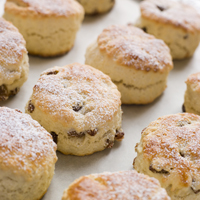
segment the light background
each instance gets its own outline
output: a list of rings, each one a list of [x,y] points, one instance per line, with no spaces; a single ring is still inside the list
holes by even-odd
[[[189,74],[200,71],[200,49],[199,46],[192,58],[174,62],[174,68],[171,72],[168,79],[168,86],[163,95],[150,105],[140,106],[133,105],[129,106],[122,106],[123,112],[123,127],[125,134],[125,138],[121,143],[117,141],[112,149],[107,149],[101,152],[95,153],[92,155],[83,157],[67,156],[57,152],[58,158],[54,177],[50,186],[43,200],[57,200],[61,199],[64,189],[77,178],[81,176],[93,173],[98,173],[108,171],[131,170],[133,160],[136,155],[134,149],[135,145],[140,139],[141,131],[152,121],[163,115],[172,114],[182,112],[181,108],[183,103],[184,92],[186,88],[185,81]],[[6,106],[12,108],[18,108],[24,112],[24,107],[30,96],[34,85],[39,77],[40,73],[46,69],[56,66],[63,66],[75,62],[84,63],[85,59],[84,56],[87,46],[96,39],[103,29],[112,24],[125,24],[133,22],[140,16],[139,5],[139,1],[135,0],[116,0],[116,4],[112,10],[108,13],[103,15],[88,17],[86,17],[79,32],[78,32],[75,44],[72,50],[67,54],[61,57],[44,59],[36,57],[29,56],[30,66],[30,71],[28,81],[23,86],[18,94],[13,98],[0,104],[0,106]],[[0,0],[0,17],[3,13],[3,8],[4,0]]]

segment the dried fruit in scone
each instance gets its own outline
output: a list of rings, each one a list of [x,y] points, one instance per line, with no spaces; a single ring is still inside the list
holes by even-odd
[[[47,190],[50,184],[53,177],[54,173],[55,164],[57,160],[56,151],[56,145],[53,140],[50,134],[36,121],[31,118],[29,114],[24,114],[20,111],[4,107],[0,107],[0,112],[0,173],[0,200],[40,200]]]
[[[73,200],[77,199],[82,200],[88,199],[87,200],[128,200],[170,200],[165,190],[160,186],[159,182],[155,179],[142,174],[137,173],[137,172],[133,170],[131,171],[110,172],[106,172],[99,174],[92,174],[87,176],[83,176],[76,180],[64,191],[63,195],[62,200]]]
[[[143,130],[142,133],[140,142],[136,145],[135,149],[137,153],[137,156],[134,161],[134,167],[137,171],[158,179],[162,187],[165,188],[172,200],[177,200],[181,199],[186,200],[198,200],[200,197],[200,144],[200,116],[189,113],[183,113],[181,114],[176,114],[164,116],[159,118],[155,121],[150,123],[148,127]]]
[[[200,39],[200,15],[196,9],[192,7],[181,2],[170,0],[146,0],[140,3],[140,7],[141,11],[141,15],[140,19],[136,22],[136,26],[140,27],[146,32],[153,35],[157,38],[162,39],[169,46],[171,53],[173,59],[181,59],[186,58],[192,56],[199,43]]]
[[[26,41],[26,45],[27,49],[30,54],[37,55],[45,57],[61,55],[69,51],[73,47],[76,35],[79,28],[84,17],[84,11],[82,6],[77,2],[73,0],[7,0],[5,4],[5,12],[3,17],[14,24],[18,28],[20,32],[23,36]]]
[[[77,63],[75,63],[62,67],[55,67],[47,70],[42,73],[38,81],[34,87],[32,95],[26,106],[26,112],[30,114],[32,118],[38,121],[47,131],[51,133],[58,146],[58,150],[65,154],[69,154],[81,156],[94,153],[94,152],[113,147],[114,140],[123,140],[124,134],[121,128],[122,113],[121,108],[120,93],[109,77],[98,70],[86,65],[82,65]]]
[[[19,32],[16,27],[14,27],[11,23],[7,21],[2,18],[0,18],[0,101],[2,101],[6,100],[11,96],[17,94],[20,88],[27,79],[28,77],[29,67],[28,60],[27,51],[25,46],[26,44],[22,36]]]
[[[100,70],[111,77],[112,81],[116,84],[121,94],[123,104],[146,104],[150,103],[160,96],[165,89],[168,75],[173,66],[172,60],[169,49],[164,42],[144,32],[138,28],[131,26],[113,25],[103,30],[103,32],[99,35],[97,40],[88,47],[85,55],[86,59],[85,63]]]

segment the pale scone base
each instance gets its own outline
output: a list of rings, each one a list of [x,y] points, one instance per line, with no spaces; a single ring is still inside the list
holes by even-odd
[[[108,12],[113,7],[115,2],[110,0],[77,0],[84,8],[86,14],[88,14],[88,15]]]
[[[182,29],[181,28],[172,26],[173,25],[159,23],[152,20],[141,17],[141,18],[136,21],[135,26],[142,28],[142,29],[145,28],[147,33],[154,35],[156,38],[161,39],[167,44],[170,49],[171,53],[173,59],[182,59],[186,58],[191,57],[199,44],[200,38],[200,32],[194,33],[187,32]]]
[[[117,85],[118,89],[121,93],[121,99],[123,104],[147,104],[152,102],[158,97],[162,94],[166,87],[167,77],[169,72],[167,70],[163,73],[150,71],[148,72],[134,69],[134,67],[122,66],[115,62],[104,53],[100,51],[97,42],[93,42],[87,49],[85,56],[86,59],[85,64],[87,64],[102,71],[104,73],[110,76],[113,82]]]
[[[15,200],[13,199],[20,200],[39,200],[43,197],[47,190],[50,184],[54,174],[55,165],[49,166],[51,165],[43,167],[29,173],[28,172],[23,174],[13,173],[13,170],[9,170],[9,169],[5,170],[1,169],[0,172],[0,199],[3,200]]]
[[[51,115],[49,114],[44,113],[39,109],[36,106],[32,113],[29,112],[27,108],[28,108],[28,102],[25,109],[26,113],[30,114],[32,118],[40,123],[47,131],[51,133],[52,131],[56,133],[58,135],[57,140],[57,150],[67,155],[69,154],[72,155],[83,156],[91,154],[98,151],[104,150],[108,145],[107,140],[114,142],[115,138],[116,130],[120,130],[121,128],[122,116],[121,106],[110,121],[104,123],[103,127],[98,127],[98,131],[96,135],[94,136],[90,136],[90,135],[86,133],[85,135],[81,137],[69,136],[67,133],[71,131],[71,124],[66,122],[65,126],[64,127],[62,123],[59,123],[59,121],[55,121]],[[79,122],[79,120],[77,117],[76,121]],[[88,131],[86,130],[82,130],[81,132]]]
[[[171,200],[198,200],[200,196],[200,192],[199,194],[195,194],[190,187],[184,188],[178,187],[178,183],[176,182],[176,178],[175,176],[171,176],[167,178],[164,177],[168,175],[163,175],[158,173],[154,173],[148,169],[151,164],[147,159],[143,157],[142,145],[140,142],[137,148],[137,156],[134,161],[134,168],[137,172],[142,173],[151,177],[153,177],[157,179],[160,182],[161,186],[161,187],[165,188],[168,194],[171,198]],[[173,189],[173,186],[177,188],[179,189]]]
[[[33,17],[23,17],[19,15],[16,15],[12,13],[5,12],[3,17],[7,20],[12,22],[19,30],[19,31],[23,36],[26,42],[26,47],[29,53],[29,54],[42,56],[45,57],[49,57],[54,56],[61,55],[69,51],[73,47],[76,36],[76,32],[77,32],[83,19],[83,14],[78,16],[74,15],[68,18],[60,17],[54,17],[52,16],[47,18]]]

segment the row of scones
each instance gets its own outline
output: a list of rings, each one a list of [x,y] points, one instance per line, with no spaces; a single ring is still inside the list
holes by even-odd
[[[150,103],[160,96],[166,87],[167,77],[173,66],[172,59],[180,59],[192,56],[200,41],[200,28],[198,22],[200,18],[195,9],[184,4],[161,0],[148,0],[141,2],[141,18],[134,24],[140,28],[130,25],[123,26],[115,25],[106,28],[87,49],[85,65],[76,63],[61,67],[54,67],[43,72],[34,87],[33,92],[26,105],[26,114],[4,107],[0,108],[0,124],[2,143],[0,143],[0,179],[4,180],[0,189],[0,199],[16,200],[27,199],[34,200],[41,199],[48,187],[52,179],[57,158],[56,149],[65,154],[84,156],[113,146],[115,140],[120,141],[125,137],[121,126],[122,118],[121,102],[125,104],[146,104]],[[200,83],[199,73],[189,76],[186,82],[188,87],[185,96],[184,107],[186,111],[196,113],[192,114],[187,113],[165,116],[153,122],[142,131],[141,141],[136,145],[137,156],[134,160],[134,166],[136,170],[112,173],[95,174],[82,177],[70,185],[63,195],[63,200],[86,199],[92,195],[97,199],[153,199],[157,200],[198,199],[200,192],[199,177],[199,160],[200,117],[196,115],[200,113],[198,100]],[[115,2],[110,0],[99,0],[98,4],[93,0],[87,1],[79,0],[83,7],[74,0],[60,1],[46,0],[6,0],[4,19],[0,18],[0,100],[4,101],[18,92],[23,83],[27,80],[29,68],[27,50],[31,54],[46,57],[64,54],[72,48],[78,30],[84,17],[84,9],[87,14],[101,13],[110,10]],[[98,188],[97,193],[93,187]],[[162,189],[160,185],[167,190]]]

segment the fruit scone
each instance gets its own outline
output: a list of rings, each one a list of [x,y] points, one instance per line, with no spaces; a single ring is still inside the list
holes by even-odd
[[[30,115],[22,113],[21,111],[8,108],[4,107],[0,107],[0,136],[1,140],[0,145],[0,200],[37,200],[41,199],[46,192],[50,184],[54,174],[55,164],[57,160],[56,151],[56,145],[53,140],[50,134],[36,121],[31,118]]]
[[[200,39],[200,15],[196,9],[189,5],[184,4],[184,3],[172,0],[146,0],[140,3],[140,7],[141,11],[141,15],[140,19],[136,22],[136,26],[142,28],[146,32],[153,35],[157,38],[162,39],[169,46],[171,53],[173,59],[181,59],[186,58],[192,56],[199,43]]]
[[[19,32],[16,27],[14,27],[11,23],[7,21],[2,18],[0,18],[0,101],[3,101],[8,99],[9,97],[14,95],[18,93],[20,88],[27,79],[28,78],[29,66],[28,60],[27,51],[25,47],[25,41],[22,36]]]
[[[142,132],[141,138],[140,142],[136,145],[135,149],[137,153],[137,156],[134,161],[134,167],[137,171],[158,179],[162,187],[165,188],[172,200],[196,200],[200,199],[200,129],[200,116],[189,113],[182,113],[180,114],[176,114],[164,116],[159,118],[155,121],[150,123]]]
[[[82,6],[77,2],[73,0],[7,0],[5,4],[5,12],[3,16],[7,20],[12,22],[19,30],[22,35],[26,41],[27,49],[30,54],[37,55],[45,57],[61,55],[69,51],[73,47],[76,35],[76,33],[78,30],[84,17],[84,11]]]
[[[42,73],[38,81],[34,87],[32,95],[26,106],[26,112],[31,115],[33,119],[37,120],[47,131],[51,133],[58,147],[58,150],[65,154],[69,154],[81,156],[94,153],[94,152],[113,147],[114,140],[123,140],[124,134],[121,128],[122,113],[121,108],[120,93],[109,77],[98,70],[86,65],[75,63],[62,67],[55,67],[47,70]]]
[[[159,182],[155,179],[142,174],[137,173],[134,169],[130,171],[110,172],[106,172],[99,174],[92,174],[87,176],[83,176],[76,180],[64,191],[63,195],[62,200],[95,200],[137,200],[170,200],[170,199],[165,190],[160,186]]]
[[[98,36],[97,40],[88,47],[86,52],[85,59],[86,57],[85,63],[100,70],[111,77],[112,81],[116,84],[121,94],[123,104],[146,104],[150,103],[160,96],[165,89],[169,72],[173,67],[172,59],[170,53],[170,51],[166,44],[161,40],[157,39],[153,36],[147,34],[140,29],[132,26],[114,25],[103,30],[103,32]]]

